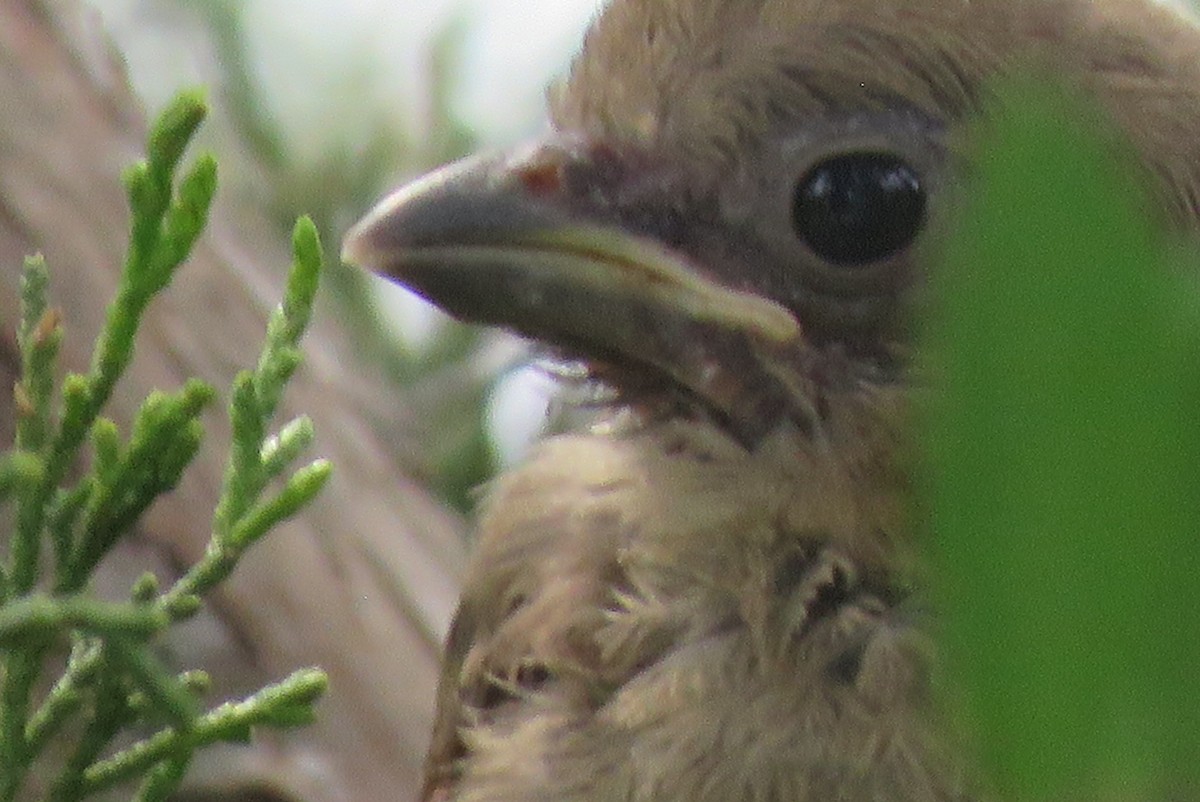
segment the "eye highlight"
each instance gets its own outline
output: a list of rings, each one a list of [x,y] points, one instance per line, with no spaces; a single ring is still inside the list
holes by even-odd
[[[863,151],[832,156],[814,165],[798,182],[793,197],[792,217],[795,233],[819,257],[839,266],[862,266],[890,256],[910,244],[920,231],[925,219],[926,191],[916,170],[900,157],[890,153]]]

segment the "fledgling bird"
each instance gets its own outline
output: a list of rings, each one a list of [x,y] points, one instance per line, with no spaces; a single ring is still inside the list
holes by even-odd
[[[910,319],[939,217],[971,166],[954,138],[964,121],[986,109],[987,80],[1020,64],[1039,63],[1096,101],[1135,147],[1166,216],[1183,231],[1200,229],[1200,33],[1182,14],[1150,0],[612,0],[593,25],[566,81],[551,92],[552,132],[529,147],[451,165],[394,193],[365,218],[346,239],[345,258],[409,286],[463,319],[511,328],[581,362],[614,393],[589,428],[546,440],[525,464],[494,481],[481,508],[475,556],[448,644],[423,799],[465,802],[893,802],[967,799],[973,791],[931,712],[929,678],[936,656],[919,598],[921,571],[909,501]]]

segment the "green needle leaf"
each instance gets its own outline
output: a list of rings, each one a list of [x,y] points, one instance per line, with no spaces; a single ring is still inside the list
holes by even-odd
[[[208,108],[205,91],[199,87],[177,93],[156,119],[148,139],[148,162],[171,169],[178,164],[184,151],[208,113]]]

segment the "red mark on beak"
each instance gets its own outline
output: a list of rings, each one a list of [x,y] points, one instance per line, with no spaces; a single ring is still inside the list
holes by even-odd
[[[560,160],[552,158],[546,158],[542,160],[537,160],[523,166],[516,171],[516,177],[530,194],[539,196],[557,194],[561,192],[563,184],[563,165]]]

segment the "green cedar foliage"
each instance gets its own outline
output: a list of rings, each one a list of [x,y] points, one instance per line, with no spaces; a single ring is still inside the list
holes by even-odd
[[[151,392],[138,410],[127,440],[102,412],[132,356],[138,327],[151,299],[165,289],[203,231],[216,185],[216,161],[203,154],[179,173],[185,149],[208,110],[200,92],[178,95],[151,128],[147,158],[125,172],[124,181],[132,212],[129,245],[122,275],[86,375],[69,374],[56,392],[55,365],[62,334],[58,312],[47,303],[48,272],[39,256],[25,261],[18,338],[23,373],[15,389],[16,444],[0,457],[0,503],[11,507],[8,553],[0,566],[0,802],[15,800],[36,770],[52,801],[76,800],[136,780],[138,800],[161,800],[177,787],[195,750],[213,742],[247,740],[252,726],[290,727],[308,722],[327,681],[318,669],[303,669],[243,700],[204,711],[200,700],[209,683],[202,671],[174,674],[155,654],[153,642],[166,628],[197,613],[202,595],[227,577],[246,548],[313,499],[328,477],[331,466],[320,459],[297,469],[292,466],[313,438],[312,422],[302,416],[271,434],[270,427],[283,387],[301,361],[298,344],[308,321],[323,259],[314,225],[302,218],[293,229],[293,261],[283,301],[270,318],[259,364],[236,377],[230,409],[233,444],[205,556],[168,589],[147,573],[133,586],[129,603],[102,602],[88,595],[88,581],[102,560],[158,496],[173,489],[202,443],[200,413],[216,393],[195,378],[175,392]],[[118,736],[134,727],[162,726],[157,732],[120,750],[113,745]],[[90,442],[90,470],[76,481],[69,473]],[[64,644],[70,651],[60,676],[47,676]],[[49,681],[49,693],[37,693]]]

